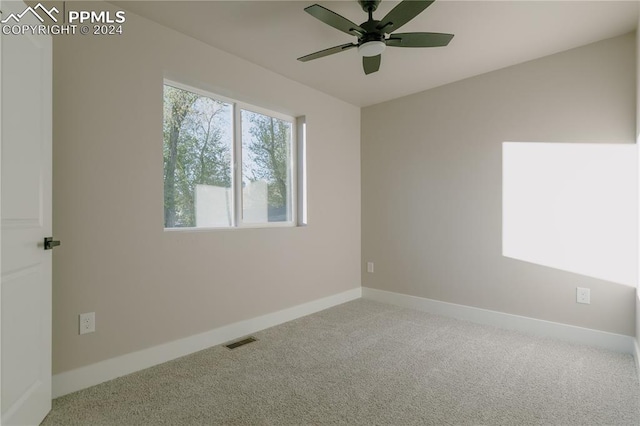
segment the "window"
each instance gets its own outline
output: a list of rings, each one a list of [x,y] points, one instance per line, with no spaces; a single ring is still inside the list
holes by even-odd
[[[242,192],[243,222],[248,223],[281,222],[291,222],[292,213],[291,198],[291,155],[292,123],[266,115],[246,110],[241,110],[242,144]]]
[[[163,123],[164,155],[164,208],[165,228],[222,228],[229,227],[295,225],[296,212],[300,207],[296,202],[296,122],[294,118],[248,105],[175,83],[166,81],[164,87],[164,119]]]

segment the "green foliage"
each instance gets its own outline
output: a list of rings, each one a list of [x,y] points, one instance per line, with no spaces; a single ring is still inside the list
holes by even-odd
[[[243,118],[247,117],[250,124],[249,132],[252,136],[247,146],[252,164],[244,164],[244,175],[251,181],[266,180],[268,189],[268,201],[270,207],[281,208],[286,208],[290,184],[289,179],[288,166],[290,161],[291,133],[291,123],[261,114],[243,111]]]
[[[164,147],[163,151],[164,159],[165,227],[196,227],[194,197],[196,184],[214,185],[227,188],[231,186],[231,127],[230,116],[231,106],[209,98],[169,86],[165,86],[164,95],[164,127],[163,131]]]
[[[164,98],[163,157],[164,163],[165,227],[196,227],[195,200],[196,185],[207,185],[228,188],[232,186],[233,121],[231,105],[184,90],[164,85]],[[243,180],[254,181],[262,180],[267,183],[269,215],[269,221],[286,220],[288,203],[290,197],[291,123],[264,115],[242,110],[243,144]]]

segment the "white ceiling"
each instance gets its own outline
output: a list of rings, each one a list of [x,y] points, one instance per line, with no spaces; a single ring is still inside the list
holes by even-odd
[[[295,58],[326,48],[357,40],[309,16],[303,9],[317,1],[110,1],[116,5],[297,81],[358,106],[367,106],[487,72],[633,31],[638,24],[638,1],[470,1],[438,0],[417,17],[401,28],[400,32],[420,31],[454,33],[455,37],[447,47],[418,49],[389,48],[383,53],[380,71],[367,76],[362,71],[361,59],[355,49],[305,63],[299,62]],[[366,15],[355,1],[318,1],[324,6],[359,24],[366,20]],[[398,3],[393,1],[382,1],[373,18],[380,19]]]

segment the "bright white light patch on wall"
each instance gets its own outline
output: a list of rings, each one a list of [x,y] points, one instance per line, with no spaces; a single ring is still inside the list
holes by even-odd
[[[638,190],[636,145],[626,144],[521,143],[505,142],[503,146],[503,255],[509,257],[635,287],[637,280],[638,252],[637,244],[638,228]]]

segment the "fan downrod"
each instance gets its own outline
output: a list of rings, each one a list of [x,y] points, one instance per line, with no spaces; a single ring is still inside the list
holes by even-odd
[[[366,13],[370,14],[376,10],[381,0],[358,0],[358,2]]]

